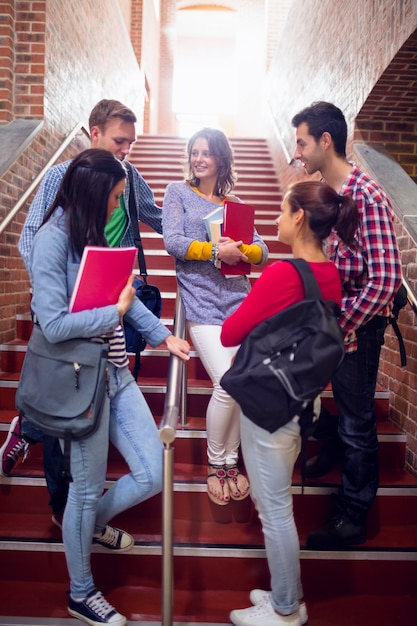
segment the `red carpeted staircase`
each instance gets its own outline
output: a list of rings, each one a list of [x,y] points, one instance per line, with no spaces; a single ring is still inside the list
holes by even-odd
[[[417,626],[417,481],[404,471],[405,437],[388,422],[389,397],[380,389],[375,398],[381,454],[381,486],[370,516],[368,541],[360,547],[338,552],[313,552],[305,549],[306,535],[325,521],[329,512],[330,494],[338,485],[339,471],[335,470],[324,478],[309,482],[302,496],[299,469],[295,470],[293,485],[295,515],[301,542],[301,569],[311,626]],[[270,587],[259,521],[250,500],[218,508],[207,499],[205,483],[206,465],[205,411],[211,391],[208,378],[194,351],[188,369],[187,421],[179,430],[175,441],[174,530],[174,621],[182,623],[227,624],[230,609],[248,606],[248,592],[255,587]],[[17,624],[55,625],[65,623],[68,582],[60,531],[51,522],[48,498],[42,471],[42,449],[31,445],[29,458],[7,478],[0,478],[0,625]],[[110,554],[96,545],[93,549],[93,566],[97,584],[110,600],[132,622],[161,621],[161,499],[160,495],[124,513],[113,522],[135,536],[135,547],[131,552],[121,555]],[[277,242],[275,220],[282,197],[265,140],[233,139],[232,143],[239,177],[235,192],[243,201],[256,205],[256,227],[270,248],[270,262],[289,254],[289,249]],[[141,136],[133,148],[130,158],[153,189],[157,203],[162,205],[163,194],[168,181],[181,179],[185,141],[177,138],[158,136]],[[31,325],[29,314],[16,320],[16,340],[0,347],[0,446],[15,414],[14,397]],[[141,224],[150,282],[159,285],[163,298],[162,319],[168,326],[172,325],[176,291],[176,283],[173,260],[165,252],[162,238]],[[158,424],[163,412],[168,361],[167,350],[151,348],[144,353],[139,381]],[[126,470],[124,462],[112,448],[109,455],[108,484]],[[323,402],[334,411],[331,390],[323,393]],[[314,452],[314,442],[310,442],[309,455]],[[256,267],[252,279],[259,275]]]

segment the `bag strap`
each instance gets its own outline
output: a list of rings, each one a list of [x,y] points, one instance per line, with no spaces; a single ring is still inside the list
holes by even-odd
[[[284,261],[289,263],[293,265],[297,271],[303,283],[305,295],[305,299],[312,300],[323,300],[322,294],[316,279],[307,261],[301,258],[293,258],[291,259],[284,259]]]
[[[402,367],[406,366],[407,362],[406,352],[404,343],[402,335],[396,319],[397,318],[393,317],[389,320],[397,337],[399,347],[401,363],[401,367]]]
[[[314,401],[309,401],[302,409],[299,418],[301,441],[300,459],[301,479],[301,493],[304,494],[306,478],[307,454],[307,447],[309,438],[313,435],[315,425],[312,419],[314,411]],[[304,259],[298,258],[291,258],[284,261],[291,263],[298,273],[303,283],[305,300],[323,300],[322,294],[316,279],[308,263]]]
[[[134,187],[133,180],[132,165],[127,161],[124,162],[128,173],[129,185],[129,214],[133,232],[134,239],[134,243],[138,251],[138,261],[140,274],[146,284],[147,272],[141,237],[138,222],[138,217],[133,187]]]
[[[73,482],[73,478],[71,472],[71,465],[70,461],[71,457],[71,434],[67,433],[64,439],[63,462],[63,466],[61,472],[61,477],[69,482]]]

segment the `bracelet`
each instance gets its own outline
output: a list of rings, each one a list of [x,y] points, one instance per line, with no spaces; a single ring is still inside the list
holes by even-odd
[[[219,254],[219,250],[218,243],[214,243],[212,246],[212,251],[211,260],[215,267],[219,269],[220,269],[220,261],[218,256]]]

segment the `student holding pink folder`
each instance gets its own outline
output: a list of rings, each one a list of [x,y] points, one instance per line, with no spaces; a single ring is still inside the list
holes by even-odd
[[[122,530],[109,525],[110,520],[123,511],[157,494],[162,487],[162,448],[154,418],[141,391],[129,370],[122,321],[125,316],[153,347],[165,343],[169,351],[185,360],[189,358],[188,342],[175,337],[136,297],[132,287],[133,273],[124,283],[115,303],[74,312],[69,311],[69,303],[85,246],[107,246],[104,227],[114,210],[118,208],[124,188],[126,172],[122,164],[108,151],[95,148],[83,152],[72,161],[65,174],[54,203],[46,214],[43,226],[39,229],[34,238],[29,261],[29,270],[33,291],[32,308],[34,319],[49,342],[55,343],[74,338],[82,338],[109,343],[108,363],[108,389],[97,430],[86,439],[71,441],[71,470],[73,481],[69,484],[68,498],[63,519],[63,539],[70,584],[68,614],[90,624],[110,624],[114,626],[125,626],[126,618],[114,609],[95,586],[90,559],[92,542],[117,552],[125,552],[134,546],[134,537]],[[108,447],[111,440],[129,466],[129,471],[119,479],[104,493]]]

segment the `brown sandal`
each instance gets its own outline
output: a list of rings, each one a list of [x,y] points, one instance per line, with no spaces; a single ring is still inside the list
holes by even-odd
[[[241,493],[238,487],[238,476],[241,475],[243,476],[236,465],[235,465],[224,468],[226,469],[226,474],[227,480],[231,480],[234,484],[236,488],[240,492],[238,496],[234,495],[232,489],[229,489],[230,496],[234,501],[239,501],[243,500],[249,496],[250,492],[249,480],[248,484],[247,492]]]
[[[216,477],[219,482],[223,492],[224,492],[224,487],[227,476],[226,469],[222,466],[209,465],[209,468],[216,470],[213,472],[208,474],[207,480],[212,477]],[[223,506],[228,504],[230,500],[224,500],[223,498],[219,498],[210,492],[209,488],[207,483],[207,492],[209,497],[214,503],[218,505]]]

